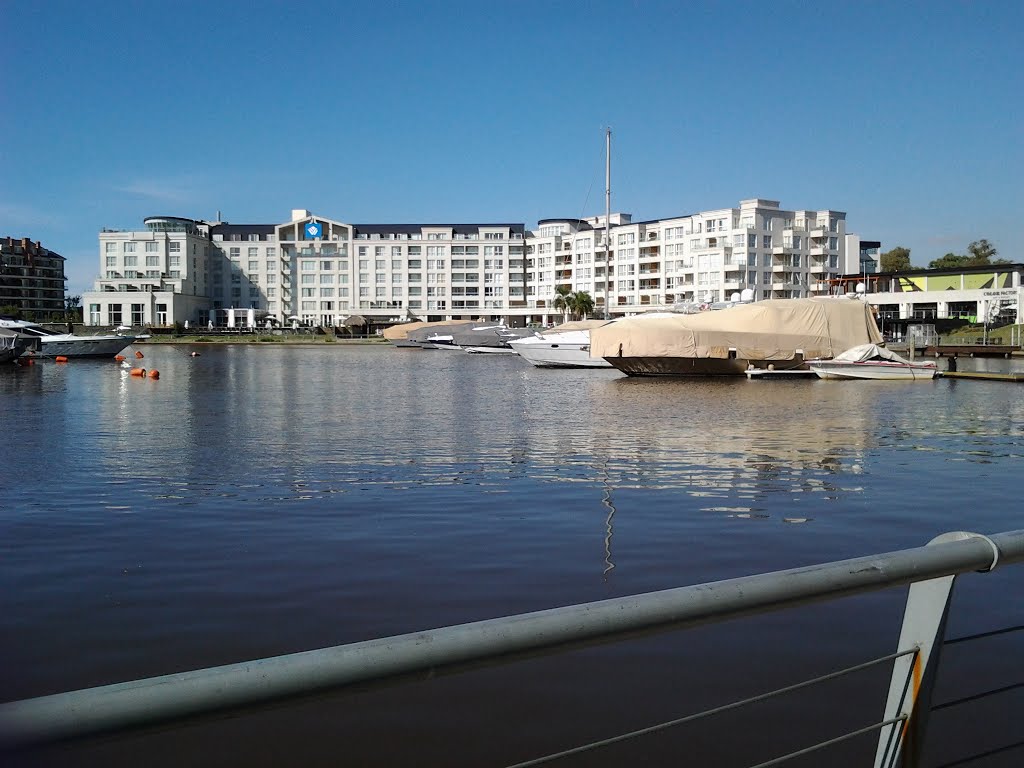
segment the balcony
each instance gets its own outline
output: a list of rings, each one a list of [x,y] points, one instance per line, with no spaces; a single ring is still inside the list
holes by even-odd
[[[730,272],[745,271],[747,267],[747,261],[738,261],[736,262],[727,262],[723,268],[725,272]]]
[[[771,269],[773,273],[783,273],[789,270],[790,266],[787,264],[774,264]]]
[[[827,265],[823,262],[818,263],[812,263],[809,268],[809,272],[813,274],[817,274],[826,273],[828,269]]]
[[[822,245],[812,245],[809,251],[811,256],[822,256],[827,255],[827,248]]]
[[[726,290],[742,290],[745,286],[745,282],[738,280],[726,280],[723,284],[723,288]]]

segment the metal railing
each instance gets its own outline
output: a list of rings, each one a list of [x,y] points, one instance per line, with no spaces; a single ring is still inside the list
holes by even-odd
[[[669,631],[910,584],[902,630],[895,653],[728,705],[516,764],[535,765],[679,725],[887,662],[894,664],[882,720],[759,764],[756,768],[776,764],[873,731],[879,731],[875,767],[918,766],[955,576],[973,571],[988,572],[997,566],[1024,561],[1024,529],[987,536],[962,532],[942,534],[923,547],[464,624],[340,646],[34,698],[0,705],[0,746],[13,748],[115,732],[331,690],[354,688],[362,690],[406,677],[505,663],[547,652],[618,640],[638,634]]]

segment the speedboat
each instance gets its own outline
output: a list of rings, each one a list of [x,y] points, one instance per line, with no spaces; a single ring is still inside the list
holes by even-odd
[[[889,350],[873,344],[862,344],[854,347],[829,360],[807,360],[808,366],[819,378],[826,379],[920,380],[934,379],[937,374],[937,367],[935,361],[909,361]]]
[[[61,356],[71,358],[96,357],[114,357],[140,337],[119,332],[89,336],[80,336],[70,333],[62,333],[49,330],[36,323],[0,317],[0,326],[37,340],[39,344],[37,356],[51,358]]]
[[[590,356],[590,329],[605,324],[604,319],[566,323],[546,332],[537,333],[533,336],[509,341],[511,348],[531,364],[538,367],[579,368],[611,368],[611,364],[602,358]]]

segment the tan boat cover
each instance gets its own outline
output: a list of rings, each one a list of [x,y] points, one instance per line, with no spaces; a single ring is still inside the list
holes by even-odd
[[[422,328],[427,328],[445,325],[458,325],[477,322],[472,320],[454,320],[450,321],[440,321],[432,322],[416,321],[392,326],[383,330],[383,337],[388,341],[407,339],[409,332],[418,330]]]
[[[588,330],[602,326],[611,321],[604,319],[587,319],[589,320],[570,321],[557,326],[539,331],[543,334],[558,333],[569,331]]]
[[[684,358],[730,358],[730,349],[735,349],[737,358],[753,360],[792,360],[799,349],[805,358],[830,358],[852,347],[866,343],[881,344],[882,339],[869,306],[862,301],[844,297],[768,300],[723,309],[667,317],[639,316],[625,319],[591,330],[591,357]]]

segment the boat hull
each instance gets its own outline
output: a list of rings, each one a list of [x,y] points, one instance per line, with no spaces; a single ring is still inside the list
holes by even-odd
[[[84,358],[88,357],[105,358],[112,358],[131,345],[135,338],[130,336],[74,336],[66,334],[62,335],[42,338],[37,357],[50,358],[61,356],[71,358]]]
[[[934,364],[922,365],[876,362],[851,362],[831,361],[833,362],[811,363],[810,368],[819,378],[828,379],[890,380],[931,380],[937,376],[937,368]]]
[[[475,354],[495,354],[512,355],[517,353],[511,347],[490,346],[467,346],[462,348],[468,353]]]
[[[612,366],[629,376],[673,376],[677,377],[738,376],[745,376],[748,369],[789,370],[807,370],[808,368],[801,355],[797,354],[792,360],[757,360],[741,358],[687,358],[665,357],[611,357],[605,358]]]
[[[562,343],[556,344],[517,344],[512,342],[513,350],[533,365],[538,367],[561,368],[611,368],[612,364],[602,358],[591,358],[589,352],[589,345],[569,344]]]

